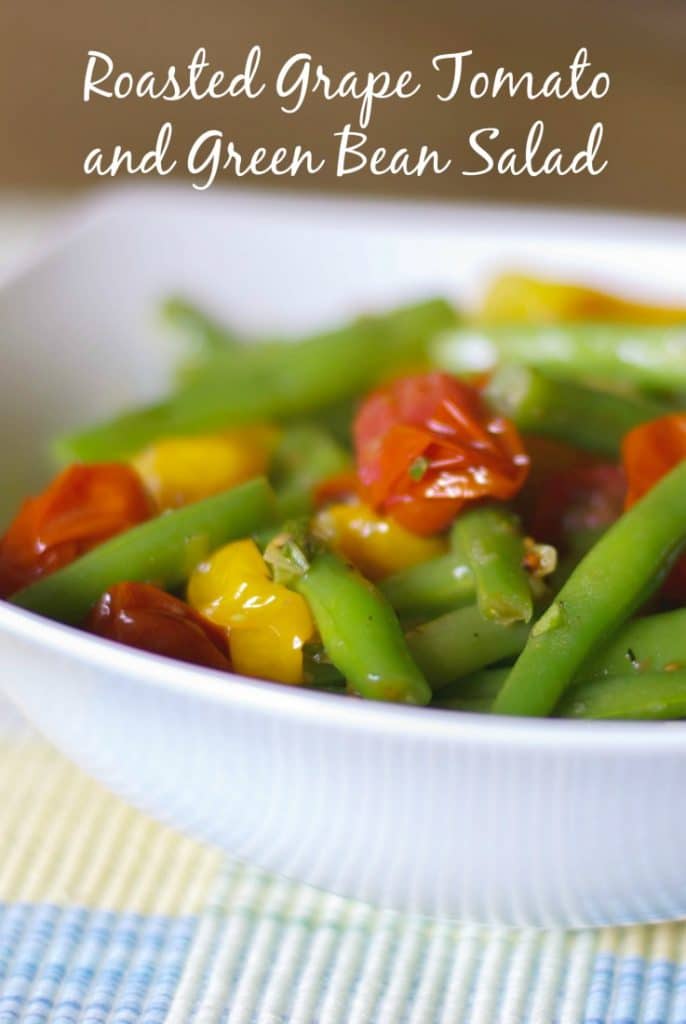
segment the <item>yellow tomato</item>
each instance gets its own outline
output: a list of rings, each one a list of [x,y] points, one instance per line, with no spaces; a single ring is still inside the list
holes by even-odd
[[[368,506],[360,503],[349,504],[336,504],[324,508],[316,515],[313,526],[315,533],[350,561],[369,579],[377,580],[441,554],[447,549],[444,539],[421,537],[406,530],[391,518],[376,515]]]
[[[255,426],[219,434],[165,438],[151,445],[133,458],[132,463],[161,509],[174,508],[203,499],[265,472],[276,437],[276,430],[266,426]]]
[[[206,561],[197,566],[190,577],[187,594],[190,605],[215,623],[228,628],[230,649],[233,666],[238,673],[295,685],[303,681],[303,646],[314,634],[314,626],[307,603],[300,595],[273,581],[257,546],[251,539],[231,543],[218,550]]]
[[[634,302],[587,287],[536,278],[520,274],[508,273],[495,278],[484,299],[480,318],[489,322],[508,322],[553,323],[569,321],[623,321],[647,324],[662,324],[683,323],[686,318],[686,310]]]

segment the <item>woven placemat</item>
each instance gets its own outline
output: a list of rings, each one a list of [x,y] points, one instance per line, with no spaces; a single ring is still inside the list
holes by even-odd
[[[371,1024],[558,1024],[686,1024],[686,925],[570,932],[503,931],[406,917],[331,896],[225,859],[221,854],[148,819],[103,789],[29,731],[13,732],[0,740],[0,1024],[162,1024]]]

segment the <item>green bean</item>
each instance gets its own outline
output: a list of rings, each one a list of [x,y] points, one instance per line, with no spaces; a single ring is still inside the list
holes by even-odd
[[[484,619],[476,605],[472,605],[451,612],[417,627],[408,633],[407,640],[410,651],[435,691],[463,676],[518,654],[525,645],[529,631],[528,626],[523,623],[507,625]]]
[[[265,479],[256,479],[209,498],[157,517],[118,535],[82,556],[72,563],[15,594],[11,601],[19,606],[63,622],[80,624],[103,592],[116,583],[130,581],[153,583],[167,589],[173,589],[186,579],[195,565],[220,545],[245,536],[267,524],[274,517],[274,494]]]
[[[312,506],[312,492],[316,485],[328,477],[349,469],[352,464],[350,455],[323,429],[313,424],[301,424],[285,429],[274,451],[270,477],[277,493],[278,514],[281,519],[287,519],[308,513]]]
[[[640,675],[659,676],[686,668],[686,608],[652,615],[629,621],[614,636],[610,641],[583,663],[568,694],[607,678],[618,677],[629,679]],[[461,708],[464,701],[493,701],[502,687],[509,672],[508,667],[483,670],[461,678],[441,689],[435,705]]]
[[[123,414],[105,423],[74,434],[58,437],[52,444],[53,455],[61,464],[76,461],[86,462],[118,460],[138,452],[158,438],[184,433],[181,429],[174,430],[170,404],[161,402],[130,413]]]
[[[339,670],[328,660],[328,656],[321,644],[307,644],[304,648],[303,673],[306,684],[314,688],[329,688],[341,691],[345,691],[345,681]]]
[[[430,349],[436,365],[453,372],[484,371],[501,361],[519,363],[556,373],[567,378],[603,378],[629,381],[644,387],[672,390],[686,387],[686,328],[679,326],[660,326],[631,324],[576,323],[560,325],[474,325],[461,327],[437,339]]]
[[[482,714],[491,714],[492,698],[485,696],[476,696],[472,697],[466,696],[454,696],[432,702],[431,707],[448,710]]]
[[[452,529],[452,542],[463,555],[473,575],[479,609],[483,617],[506,625],[515,622],[529,622],[533,613],[533,598],[528,576],[524,567],[524,540],[516,516],[503,505],[490,503],[475,506],[464,511],[458,516]]]
[[[661,672],[634,672],[621,676],[613,676],[575,685],[563,697],[554,712],[556,717],[590,719],[644,720],[660,720],[686,718],[686,670]]]
[[[526,646],[512,670],[494,705],[494,711],[505,714],[544,715],[550,713],[587,657],[600,646],[602,639],[621,625],[658,586],[686,541],[686,464],[685,460],[663,478],[610,528],[573,571],[553,602],[534,626]]]
[[[209,364],[207,372],[175,399],[175,409],[178,416],[193,423],[197,418],[226,421],[226,417],[287,418],[325,409],[362,392],[387,373],[390,365],[414,362],[424,355],[429,340],[447,323],[455,322],[455,312],[446,302],[437,299],[398,309],[383,316],[363,318],[346,327],[291,344],[255,345],[238,355],[228,353]],[[251,410],[259,405],[257,417]]]
[[[356,397],[350,397],[330,404],[314,414],[314,421],[331,435],[335,441],[348,451],[352,448],[352,427],[358,401]]]
[[[180,296],[171,296],[162,303],[161,312],[163,323],[174,330],[191,349],[195,357],[207,357],[234,347],[238,342],[238,337],[230,329],[219,323],[192,303]]]
[[[628,622],[605,644],[581,665],[578,675],[578,679],[591,680],[605,676],[621,676],[632,670],[638,672],[656,672],[676,668],[686,668],[686,609],[678,609],[673,611],[649,615]]]
[[[309,338],[298,343],[278,345],[254,345],[239,352],[229,352],[216,356],[192,383],[166,402],[125,415],[57,440],[55,448],[58,457],[69,460],[92,461],[120,458],[140,449],[160,436],[197,433],[267,419],[281,420],[312,413],[372,387],[391,366],[413,363],[425,356],[429,340],[442,329],[456,322],[456,313],[447,302],[437,299],[398,309],[384,316],[365,318],[339,330]]]
[[[477,703],[479,710],[485,712],[490,711],[493,702],[503,684],[509,670],[505,668],[492,668],[478,671],[464,677],[441,689],[436,695],[431,706],[450,708],[457,710],[473,710]]]
[[[556,717],[586,719],[643,720],[666,720],[686,717],[686,671],[633,672],[625,675],[604,677],[592,681],[575,684],[563,697],[553,712]],[[489,713],[501,682],[507,670],[496,669],[479,673],[462,681],[462,687],[451,692],[442,691],[432,703],[434,707],[480,713]]]
[[[382,591],[400,616],[405,619],[420,618],[427,620],[475,600],[474,578],[461,553],[451,552],[402,570],[384,579],[379,585]]]
[[[558,561],[556,568],[550,579],[551,586],[557,591],[562,587],[582,559],[598,541],[606,531],[609,526],[602,526],[580,527],[576,529],[570,529],[566,531],[564,539],[564,553]]]
[[[424,705],[431,699],[431,690],[409,652],[395,614],[381,593],[354,569],[329,551],[314,555],[307,572],[295,581],[294,586],[307,599],[329,659],[344,676],[352,692],[366,698]]]
[[[616,394],[591,388],[569,381],[554,379],[534,369],[513,365],[505,365],[496,370],[486,389],[486,395],[490,403],[496,410],[514,421],[520,430],[554,438],[605,456],[618,457],[624,434],[638,425],[664,414],[669,410],[665,405],[644,397]]]

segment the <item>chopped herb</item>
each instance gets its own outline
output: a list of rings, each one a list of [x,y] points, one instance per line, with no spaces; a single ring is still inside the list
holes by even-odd
[[[412,463],[409,468],[408,473],[410,477],[413,481],[418,482],[422,479],[429,467],[429,463],[425,456],[418,456]]]

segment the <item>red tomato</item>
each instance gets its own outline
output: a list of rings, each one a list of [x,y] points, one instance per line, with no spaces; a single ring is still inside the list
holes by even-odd
[[[628,483],[628,490],[626,498],[626,508],[630,507],[681,461],[686,458],[686,413],[674,413],[651,421],[635,428],[625,436],[622,447],[622,456]],[[682,556],[666,580],[664,589],[668,596],[682,602],[686,600],[686,556]]]
[[[133,469],[123,463],[94,465],[75,465],[61,472],[41,495],[25,500],[4,536],[0,537],[0,597],[6,597],[41,577],[57,570],[103,541],[151,517],[154,510],[142,483]]]
[[[398,379],[370,395],[360,409],[353,426],[361,495],[375,509],[392,516],[405,527],[419,534],[432,534],[445,528],[466,503],[487,497],[504,500],[513,497],[524,483],[529,467],[529,460],[516,429],[508,420],[490,413],[477,389],[446,374],[432,372]]]
[[[609,527],[622,513],[626,489],[625,477],[621,467],[613,463],[597,462],[585,459],[563,470],[539,477],[531,511],[526,525],[537,540],[553,544],[564,552],[575,536]]]
[[[90,632],[126,645],[201,666],[230,671],[226,632],[212,623],[182,601],[153,586],[146,584],[125,582],[113,586],[103,596],[90,614],[85,625]]]
[[[628,481],[628,490],[626,500],[626,508],[630,507],[679,462],[686,458],[686,413],[675,413],[658,418],[635,428],[625,436],[622,447],[622,457]]]
[[[523,438],[530,461],[530,471],[523,487],[516,499],[516,506],[528,531],[537,536],[531,524],[539,515],[541,506],[545,504],[546,492],[550,485],[551,479],[567,472],[572,469],[589,464],[589,456],[575,447],[553,439],[533,434],[528,434]]]

